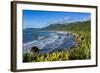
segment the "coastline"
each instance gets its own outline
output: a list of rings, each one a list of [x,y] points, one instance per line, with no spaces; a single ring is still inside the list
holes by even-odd
[[[53,50],[53,48],[56,48],[59,47],[62,44],[64,43],[63,40],[66,38],[67,38],[67,39],[70,38],[70,36],[73,36],[70,34],[70,36],[68,35],[68,32],[65,32],[65,31],[47,31],[47,32],[52,32],[52,33],[55,33],[58,36],[52,35],[50,38],[47,39],[48,38],[40,39],[40,40],[36,40],[23,45],[23,50],[24,52],[29,52],[31,50],[31,47],[36,46],[39,48],[41,51],[43,48],[45,49],[45,48],[51,48]],[[55,46],[55,45],[58,45],[58,46]],[[52,38],[53,36],[54,38]],[[66,44],[68,44],[67,42]],[[50,41],[52,41],[50,42]],[[48,46],[50,46],[48,47]],[[54,47],[52,48],[52,47]],[[55,37],[54,36],[55,36]],[[44,41],[44,42],[43,41]],[[70,43],[70,42],[69,43]],[[40,47],[40,48],[39,47]],[[50,49],[49,50],[50,50]]]

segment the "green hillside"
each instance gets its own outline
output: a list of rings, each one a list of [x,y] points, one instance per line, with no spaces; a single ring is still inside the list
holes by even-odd
[[[90,31],[90,21],[85,21],[81,22],[77,22],[66,24],[52,24],[42,29],[45,30],[54,30],[58,31],[56,30],[65,31]]]

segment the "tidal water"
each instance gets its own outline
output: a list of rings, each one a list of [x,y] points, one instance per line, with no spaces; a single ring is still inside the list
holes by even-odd
[[[23,30],[23,52],[29,52],[32,47],[34,47],[34,46],[39,48],[38,54],[39,53],[48,53],[53,51],[64,50],[62,49],[67,49],[76,45],[76,43],[74,39],[76,37],[71,34],[66,32],[54,31],[48,31],[34,30],[31,29],[31,30],[26,29],[28,30]]]

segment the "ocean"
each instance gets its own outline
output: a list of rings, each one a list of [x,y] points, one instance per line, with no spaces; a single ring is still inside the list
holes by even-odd
[[[39,48],[40,52],[39,50],[38,53],[48,53],[54,51],[65,49],[67,49],[71,47],[76,45],[75,38],[74,40],[75,36],[73,36],[73,35],[66,32],[62,32],[64,33],[57,31],[59,32],[55,31],[48,31],[36,30],[35,28],[35,30],[31,28],[32,29],[24,29],[23,32],[23,51],[25,52],[29,52],[30,51],[33,46],[34,48],[34,46]]]

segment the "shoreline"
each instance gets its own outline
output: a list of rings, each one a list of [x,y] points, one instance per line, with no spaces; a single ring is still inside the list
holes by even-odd
[[[57,39],[53,38],[54,36],[52,35],[52,37],[49,38],[45,38],[43,40],[41,39],[41,40],[35,40],[35,41],[29,42],[23,45],[23,50],[24,52],[29,52],[31,48],[34,46],[36,46],[41,49],[40,50],[43,50],[43,48],[46,50],[47,47],[47,49],[50,48],[53,49],[52,47],[57,48],[57,47],[59,48],[59,47],[61,47],[62,44],[64,44],[63,40],[64,41],[64,39],[68,38],[67,39],[70,39],[72,37],[71,34],[67,35],[69,33],[64,31],[47,31],[47,32],[52,32],[55,33],[55,35],[57,35],[58,36],[58,38],[56,38]],[[74,41],[71,41],[69,43],[72,42],[75,43]],[[68,42],[65,44],[68,45]],[[59,43],[63,42],[62,44]],[[57,44],[58,46],[56,46]],[[44,40],[45,40],[45,43]],[[48,39],[50,39],[48,40]],[[49,41],[49,40],[51,40]],[[52,41],[50,42],[50,41]],[[48,46],[50,46],[48,47]],[[55,39],[55,40],[54,40]],[[58,41],[58,42],[57,41]],[[36,42],[36,43],[35,43]],[[55,45],[55,46],[54,45]],[[71,46],[71,45],[70,45]],[[39,47],[40,46],[40,47]],[[63,47],[63,46],[62,46]],[[68,46],[67,46],[68,47]],[[49,51],[49,50],[48,50]]]

